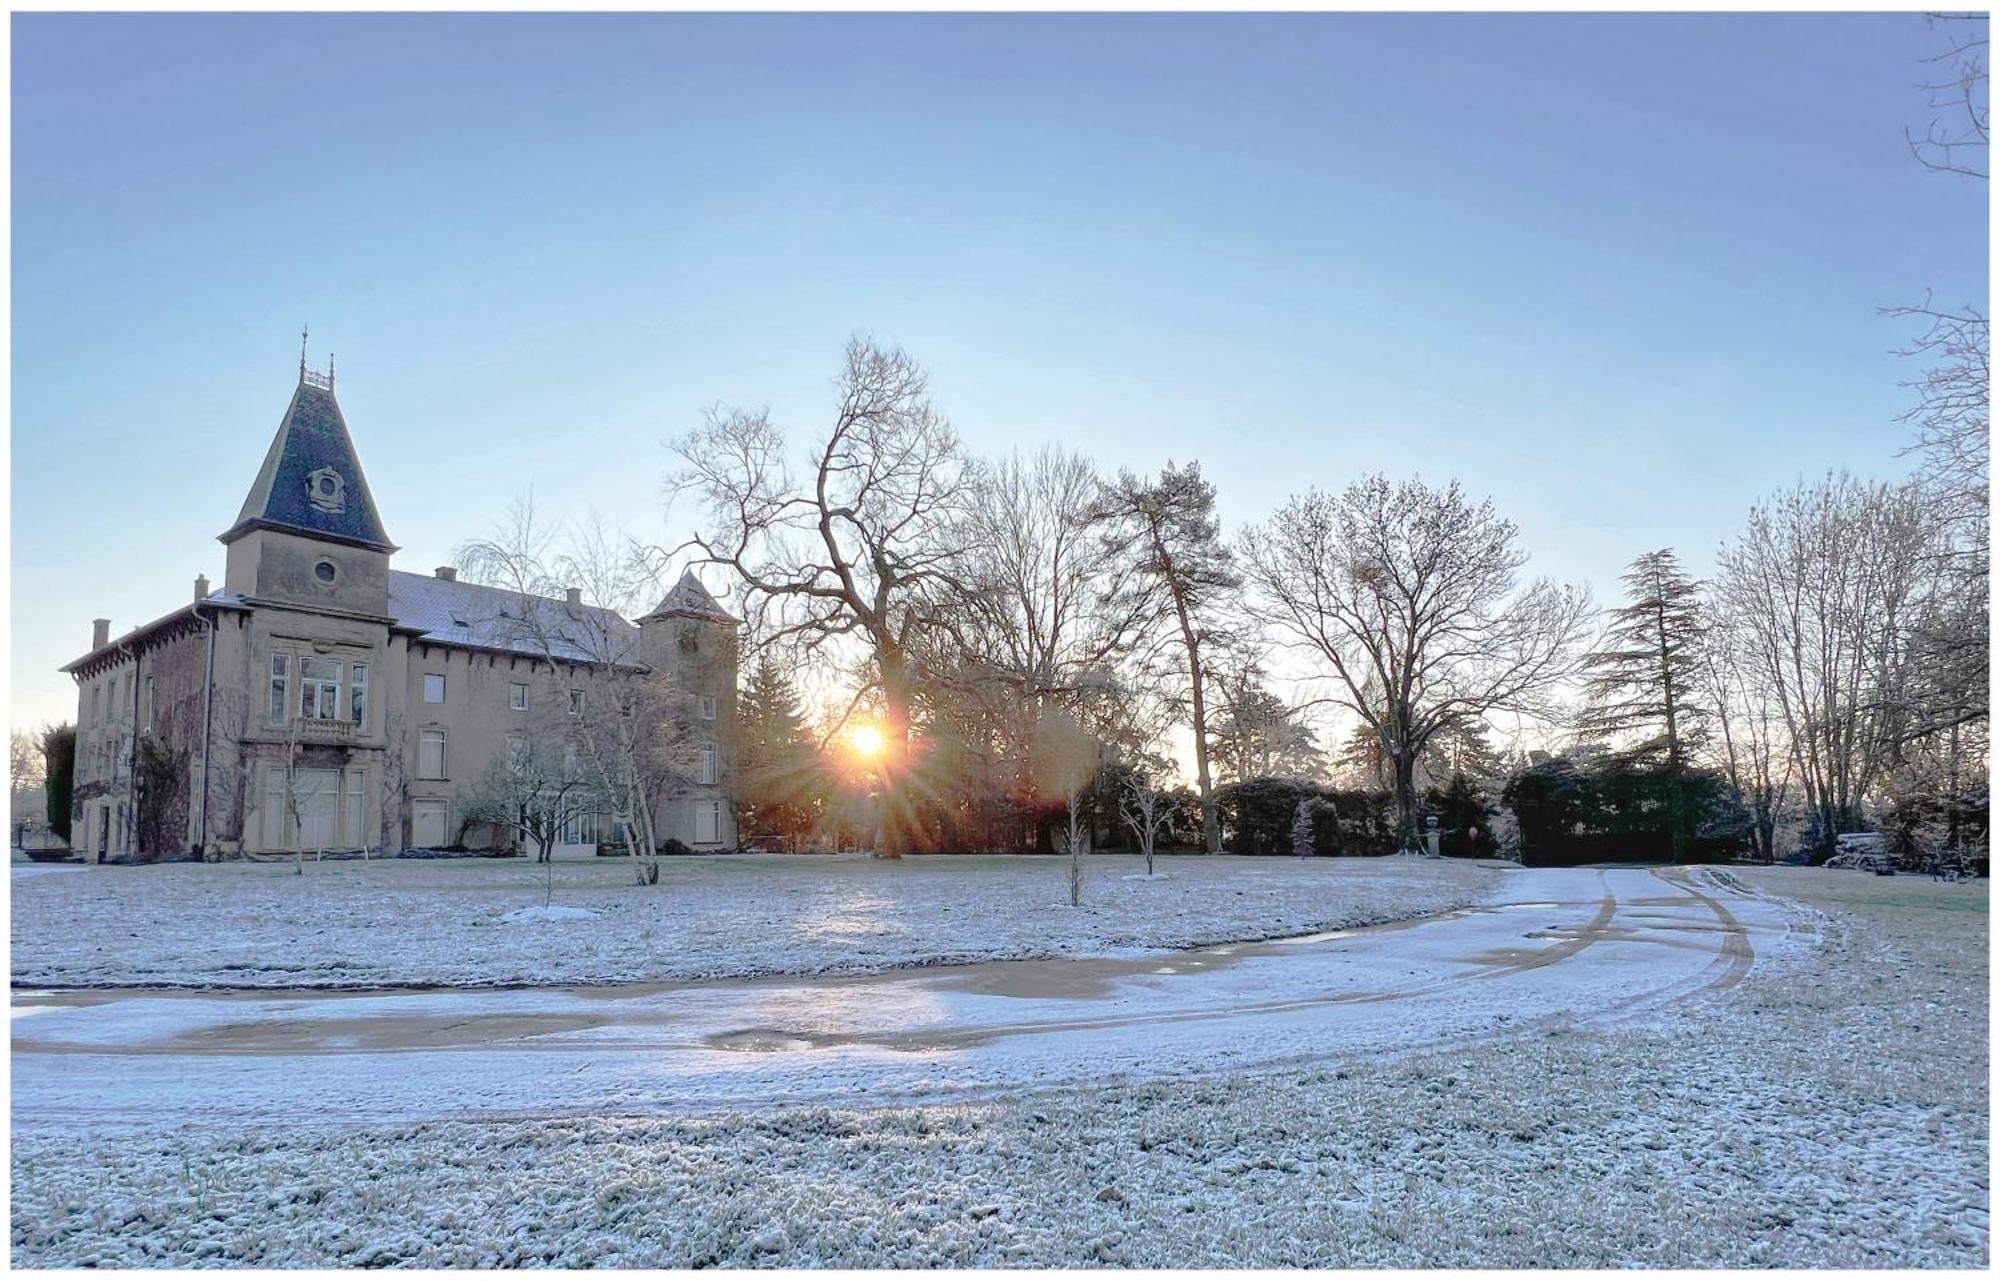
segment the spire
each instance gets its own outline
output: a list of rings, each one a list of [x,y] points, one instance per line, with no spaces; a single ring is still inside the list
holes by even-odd
[[[331,375],[318,375],[305,367],[302,351],[301,378],[235,524],[219,538],[227,545],[255,529],[267,528],[385,551],[394,551],[377,512],[351,438],[333,393]]]
[[[738,620],[726,612],[690,569],[684,572],[676,586],[667,593],[656,608],[640,621],[676,616],[686,616],[733,624]]]

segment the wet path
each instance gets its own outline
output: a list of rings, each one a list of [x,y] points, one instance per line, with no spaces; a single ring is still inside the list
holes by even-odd
[[[1792,922],[1778,907],[1681,868],[1516,872],[1492,903],[1432,918],[1273,942],[1109,958],[991,963],[843,978],[802,977],[590,988],[344,993],[16,993],[12,1014],[14,1123],[172,1123],[197,1119],[378,1121],[474,1115],[643,1114],[808,1101],[857,1104],[963,1097],[1063,1081],[1233,1070],[1290,1062],[1400,1053],[1559,1022],[1619,1020],[1742,979],[1759,950],[1782,942]]]

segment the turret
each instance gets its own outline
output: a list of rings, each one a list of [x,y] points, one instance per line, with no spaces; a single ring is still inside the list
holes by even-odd
[[[218,539],[228,547],[225,589],[255,600],[379,616],[388,612],[387,576],[390,556],[395,550],[383,527],[334,392],[332,376],[305,369],[302,360],[299,383],[234,525]]]

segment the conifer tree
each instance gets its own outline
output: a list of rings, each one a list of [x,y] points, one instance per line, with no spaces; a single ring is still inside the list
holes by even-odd
[[[826,802],[827,780],[800,707],[796,688],[788,671],[768,653],[753,666],[738,696],[737,759],[743,830],[752,835],[794,837],[811,830]]]
[[[1667,776],[1673,857],[1682,860],[1689,823],[1686,780],[1689,752],[1700,744],[1710,712],[1696,700],[1706,628],[1699,584],[1685,576],[1672,549],[1661,549],[1638,556],[1624,576],[1628,603],[1610,611],[1605,647],[1585,657],[1585,707],[1578,726],[1585,738],[1606,739],[1643,734],[1621,752],[1631,763],[1661,761]]]

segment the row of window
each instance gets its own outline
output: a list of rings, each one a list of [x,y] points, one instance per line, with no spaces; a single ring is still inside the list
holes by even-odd
[[[447,731],[441,727],[428,727],[419,729],[419,744],[417,778],[428,781],[443,781],[447,779]],[[706,785],[717,785],[720,780],[720,761],[718,747],[713,744],[702,744],[697,749],[697,782]],[[525,736],[510,734],[507,739],[508,768],[522,770],[528,762],[529,744]],[[566,748],[565,772],[574,776],[577,770],[573,748]]]
[[[293,772],[289,801],[284,768],[274,767],[267,769],[263,816],[263,846],[272,850],[299,849],[307,851],[364,848],[375,843],[365,829],[365,769],[300,769]]]
[[[109,719],[117,721],[135,696],[136,673],[128,673],[121,677],[113,677],[108,683],[92,685],[90,689],[89,717],[93,724],[108,713]],[[155,678],[148,675],[139,704],[141,730],[151,731],[154,705]]]
[[[445,799],[426,798],[411,800],[411,844],[417,847],[433,847],[445,845],[453,835],[450,824],[450,803]],[[695,802],[693,840],[698,844],[712,844],[722,840],[721,801],[711,799]],[[560,842],[567,845],[594,845],[600,839],[597,814],[585,811],[572,814],[566,819],[560,834]]]
[[[285,772],[280,766],[267,769],[262,820],[262,843],[265,849],[314,851],[365,848],[376,843],[376,833],[367,829],[365,769],[302,769],[294,771],[288,790]],[[411,843],[420,847],[442,846],[451,839],[449,801],[437,798],[419,798],[411,800]],[[694,842],[713,843],[721,839],[721,801],[714,799],[696,801],[694,809]],[[566,821],[561,838],[565,844],[592,844],[598,840],[597,819],[594,813],[578,813]],[[108,805],[98,826],[99,848],[103,850],[107,828],[116,839],[122,831],[122,805],[118,827],[112,827]],[[115,838],[110,852],[120,852]]]
[[[356,727],[364,726],[367,706],[368,663],[348,663],[336,658],[275,652],[271,655],[269,713],[272,721],[285,721],[293,663],[296,656],[299,690],[297,716],[308,720],[337,721],[344,719]],[[447,697],[446,674],[424,673],[422,697],[425,704],[443,705]],[[529,707],[529,685],[513,681],[509,686],[509,709],[523,712]],[[718,719],[719,706],[717,696],[703,695],[698,698],[699,715],[704,722]],[[586,694],[580,687],[566,690],[571,715],[582,715]],[[102,689],[93,689],[93,715],[97,714],[96,697]],[[113,708],[115,714],[117,698],[114,685]]]

